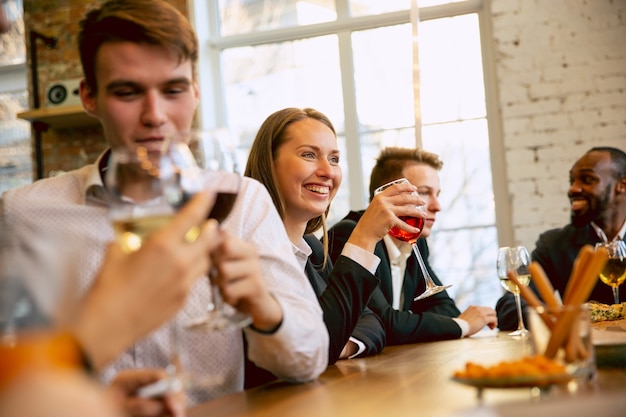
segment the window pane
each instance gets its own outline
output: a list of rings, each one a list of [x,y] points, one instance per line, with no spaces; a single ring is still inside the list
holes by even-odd
[[[222,55],[225,94],[229,127],[238,133],[244,146],[250,144],[263,120],[270,114],[285,107],[312,107],[326,114],[333,122],[338,132],[343,132],[343,103],[339,65],[339,56],[336,36],[326,36],[306,40],[225,50]]]
[[[478,305],[495,307],[495,302],[503,293],[496,273],[495,262],[497,251],[497,233],[495,225],[490,227],[449,231],[441,230],[441,225],[436,225],[428,241],[430,253],[429,261],[443,283],[454,285],[447,290],[454,299],[462,312],[470,305]],[[443,208],[440,218],[448,217],[449,213]]]
[[[372,15],[410,9],[410,0],[383,0],[385,1],[377,0],[350,0],[350,14],[353,16]]]
[[[414,126],[414,113],[412,79],[412,63],[411,28],[408,24],[357,32],[353,34],[354,73],[357,101],[358,117],[362,132],[369,132],[410,126]]]
[[[439,19],[427,21],[420,24],[418,30],[422,107],[421,105],[422,120],[424,124],[480,117],[485,117],[486,113],[478,18],[476,13],[452,18]]]
[[[474,121],[469,121],[427,126],[423,128],[423,138],[424,148],[440,155],[444,165],[440,173],[442,188],[440,202],[445,214],[438,223],[438,227],[448,229],[479,226],[495,224],[495,219],[489,151],[489,145],[486,118]]]
[[[434,6],[452,3],[463,2],[467,0],[418,0],[418,3],[419,7],[425,7]]]
[[[270,1],[258,0],[219,0],[219,8],[221,23],[220,31],[223,36],[299,26],[332,21],[336,20],[336,13],[334,0],[274,0]]]

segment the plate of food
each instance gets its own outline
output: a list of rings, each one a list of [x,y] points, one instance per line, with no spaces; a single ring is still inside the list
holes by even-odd
[[[577,377],[563,365],[542,355],[527,356],[517,360],[503,361],[493,365],[482,365],[471,362],[466,363],[465,368],[454,373],[452,380],[462,384],[478,388],[480,391],[484,388],[519,388],[530,387],[547,388],[553,385],[564,384]]]
[[[596,365],[600,368],[605,368],[626,367],[626,303],[614,304],[610,305],[596,302],[588,302],[592,323],[592,333],[591,338],[595,349]]]
[[[606,330],[626,330],[626,302],[617,304],[605,304],[593,301],[587,303],[589,310],[592,324],[595,329]]]

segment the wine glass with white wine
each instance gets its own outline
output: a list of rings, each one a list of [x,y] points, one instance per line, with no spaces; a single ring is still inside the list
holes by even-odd
[[[518,317],[518,329],[508,334],[512,336],[528,337],[529,332],[525,327],[522,313],[520,291],[517,285],[510,281],[507,272],[512,271],[516,273],[518,281],[524,286],[528,286],[530,282],[530,274],[529,270],[530,260],[530,256],[528,250],[523,246],[515,247],[501,247],[498,249],[497,262],[497,273],[503,288],[514,295]]]
[[[619,291],[619,287],[626,279],[626,243],[621,240],[614,240],[614,241],[595,244],[596,250],[600,247],[606,247],[608,254],[608,260],[600,274],[600,279],[604,284],[609,285],[612,289],[615,304],[620,304]]]
[[[109,214],[117,241],[127,254],[139,250],[145,240],[153,233],[164,227],[187,200],[184,187],[192,188],[193,178],[196,174],[192,166],[178,166],[169,151],[169,146],[166,141],[160,149],[141,147],[112,149],[105,180],[109,198]],[[205,378],[184,370],[180,342],[181,327],[179,318],[175,316],[167,326],[169,341],[169,363],[166,368],[167,377],[153,384],[143,387],[138,396],[157,396],[169,391],[179,391],[189,389],[209,388],[219,383],[218,379]],[[186,238],[192,241],[194,237]]]

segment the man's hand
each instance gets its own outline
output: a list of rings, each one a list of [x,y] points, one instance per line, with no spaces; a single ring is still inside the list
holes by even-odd
[[[470,306],[457,317],[466,321],[467,321],[470,327],[467,336],[471,336],[487,326],[491,329],[495,328],[497,324],[497,316],[495,310],[489,307],[477,306]]]
[[[254,327],[258,330],[270,332],[276,329],[282,321],[282,308],[269,292],[262,277],[257,251],[254,246],[230,234],[226,231],[220,230],[222,243],[212,254],[212,260],[217,272],[214,278],[222,293],[223,300],[245,314],[249,314],[252,318]]]
[[[165,370],[153,369],[130,369],[119,372],[111,383],[109,389],[117,400],[120,406],[129,416],[138,417],[159,417],[163,416],[180,417],[185,417],[185,399],[184,392],[169,392],[161,396],[154,398],[141,398],[136,395],[138,390],[142,387],[155,382],[167,376]]]

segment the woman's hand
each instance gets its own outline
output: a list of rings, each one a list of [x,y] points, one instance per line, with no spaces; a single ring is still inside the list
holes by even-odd
[[[419,196],[416,187],[409,183],[398,183],[375,195],[347,241],[370,252],[374,250],[376,243],[382,239],[392,227],[398,227],[410,233],[417,233],[421,231],[401,220],[399,216],[418,217],[425,217],[425,213],[417,208],[425,203]]]

